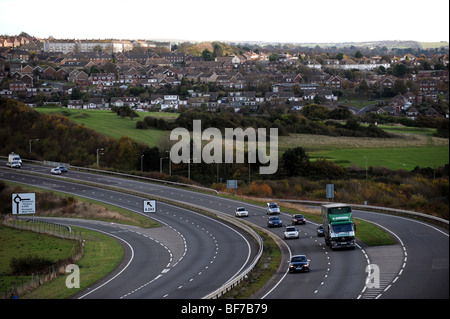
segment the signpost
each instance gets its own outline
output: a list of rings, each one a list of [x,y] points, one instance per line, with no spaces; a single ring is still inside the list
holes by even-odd
[[[30,214],[34,214],[36,213],[35,202],[35,193],[15,193],[17,194],[12,194],[12,214],[15,215]]]
[[[326,184],[326,197],[327,199],[331,199],[333,202],[334,196],[334,184]]]
[[[144,200],[143,203],[143,212],[146,213],[156,213],[156,200]]]
[[[237,180],[227,180],[227,187],[228,191],[230,189],[234,189],[234,192],[236,196],[237,183]]]

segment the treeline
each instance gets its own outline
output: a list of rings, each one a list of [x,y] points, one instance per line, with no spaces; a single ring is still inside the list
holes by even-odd
[[[271,198],[284,198],[326,201],[326,184],[334,183],[334,201],[358,204],[365,204],[379,206],[417,211],[440,217],[449,220],[449,197],[448,178],[428,178],[405,171],[389,171],[390,175],[384,175],[386,172],[384,168],[370,168],[369,173],[370,179],[358,178],[323,179],[316,180],[301,176],[289,177],[279,180],[262,180],[254,181],[249,184],[241,183],[237,190],[238,195],[244,195]],[[216,189],[227,192],[223,184],[215,184]]]
[[[157,169],[159,164],[159,152],[157,148],[150,148],[145,145],[138,143],[132,139],[124,136],[117,140],[100,134],[93,130],[73,122],[65,116],[42,114],[20,102],[10,99],[0,98],[0,154],[5,156],[13,151],[25,158],[68,163],[77,166],[91,166],[97,164],[97,153],[99,153],[100,166],[121,170],[138,170],[140,166],[141,155],[144,155],[146,167]],[[30,154],[30,142],[32,145]]]

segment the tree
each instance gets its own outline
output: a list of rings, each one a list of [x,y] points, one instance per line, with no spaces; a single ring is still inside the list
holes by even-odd
[[[344,54],[342,53],[337,53],[336,55],[336,59],[340,61],[344,58]]]
[[[393,88],[392,86],[392,91],[395,95],[399,94],[403,94],[407,93],[408,90],[405,84],[402,80],[396,80],[394,83]]]
[[[291,148],[284,152],[282,156],[282,164],[286,172],[290,176],[306,176],[309,174],[310,164],[309,156],[306,153],[302,147],[297,147],[292,149]]]
[[[358,87],[358,91],[359,91],[363,94],[365,94],[369,89],[369,87],[366,81],[364,80],[362,80],[359,85]]]
[[[361,59],[362,57],[363,59],[363,53],[362,55],[361,51],[358,50],[355,54],[355,58]]]
[[[309,119],[323,119],[321,120],[328,118],[328,115],[330,111],[330,109],[322,105],[313,104],[305,106],[302,110],[302,114]]]
[[[392,71],[394,76],[399,77],[401,77],[407,74],[408,73],[408,69],[406,65],[399,63],[398,63],[393,67]]]
[[[269,61],[271,62],[278,61],[279,59],[279,57],[277,53],[274,53],[269,56]]]
[[[214,61],[215,59],[213,52],[212,52],[207,49],[206,49],[202,52],[202,56],[205,61]]]

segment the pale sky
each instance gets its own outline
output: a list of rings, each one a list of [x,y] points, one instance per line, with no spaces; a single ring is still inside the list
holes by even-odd
[[[449,0],[408,1],[386,0],[369,1],[353,0],[324,0],[320,1],[288,0],[279,1],[215,0],[173,0],[169,1],[129,0],[79,0],[75,1],[55,0],[0,0],[0,35],[16,35],[23,31],[33,36],[44,38],[51,36],[55,38],[98,39],[112,38],[119,39],[174,39],[200,41],[254,41],[316,43],[358,42],[384,40],[412,40],[430,42],[449,41]]]

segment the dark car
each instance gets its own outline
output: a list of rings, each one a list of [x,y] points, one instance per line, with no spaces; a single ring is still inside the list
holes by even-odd
[[[304,272],[302,271],[309,272],[310,270],[310,260],[304,255],[293,255],[289,263],[289,272]]]
[[[301,224],[305,224],[306,222],[306,221],[305,217],[301,214],[296,214],[292,216],[292,225]]]
[[[64,166],[58,166],[57,168],[63,173],[64,172],[68,172],[67,168]]]
[[[317,226],[317,236],[321,237],[325,236],[324,235],[323,225],[321,224]]]
[[[269,228],[272,227],[282,227],[282,220],[277,216],[272,216],[268,218],[267,225]]]

